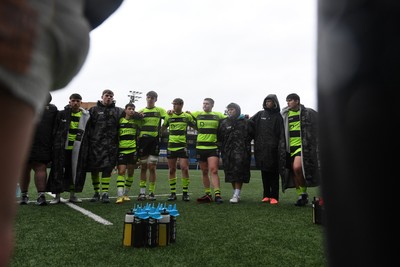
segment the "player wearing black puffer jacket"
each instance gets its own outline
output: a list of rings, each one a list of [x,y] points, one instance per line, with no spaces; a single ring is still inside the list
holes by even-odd
[[[274,94],[269,94],[263,101],[263,109],[249,119],[254,122],[255,126],[254,148],[254,152],[256,167],[261,170],[263,186],[263,197],[262,202],[268,202],[271,204],[277,204],[279,200],[279,175],[283,176],[285,172],[285,167],[286,149],[283,120],[280,111],[280,105],[276,95]]]

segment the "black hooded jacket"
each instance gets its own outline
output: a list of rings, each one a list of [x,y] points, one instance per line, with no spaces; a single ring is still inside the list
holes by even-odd
[[[255,130],[254,143],[254,152],[256,167],[261,170],[271,172],[278,172],[282,176],[285,172],[286,157],[285,146],[286,148],[284,129],[283,119],[280,113],[280,106],[276,94],[270,94],[263,100],[263,107],[264,109],[258,112],[249,119],[254,123]],[[272,99],[275,104],[275,107],[271,109],[267,108],[266,103],[266,99]]]
[[[119,139],[119,130],[118,126],[121,115],[124,110],[120,107],[116,107],[114,102],[108,106],[103,105],[101,101],[98,101],[96,106],[89,108],[90,117],[87,128],[88,130],[89,148],[87,164],[87,171],[96,171],[111,170],[116,166],[118,153]]]

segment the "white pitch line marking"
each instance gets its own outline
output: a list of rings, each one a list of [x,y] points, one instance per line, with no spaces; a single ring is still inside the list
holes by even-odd
[[[79,206],[75,204],[70,202],[66,199],[62,198],[60,198],[61,203],[63,203],[67,205],[71,208],[75,209],[75,210],[80,212],[84,215],[94,220],[95,221],[104,225],[112,225],[114,224],[101,217]],[[160,194],[158,195],[155,196],[169,196],[169,194]],[[54,198],[56,194],[48,193],[46,193]],[[177,196],[183,194],[176,194]],[[110,197],[110,199],[114,198],[116,197]],[[128,196],[131,197],[135,197],[133,196]]]
[[[60,201],[65,204],[74,209],[80,212],[84,215],[94,220],[95,221],[104,225],[112,225],[114,224],[101,217],[87,210],[76,205],[72,203],[68,202],[68,200],[63,198],[60,198]],[[55,197],[55,195],[53,194],[51,194],[47,193],[53,197]]]
[[[91,218],[97,222],[98,222],[104,225],[112,225],[114,224],[101,217],[89,211],[74,204],[69,202],[66,202],[65,204],[74,209]]]

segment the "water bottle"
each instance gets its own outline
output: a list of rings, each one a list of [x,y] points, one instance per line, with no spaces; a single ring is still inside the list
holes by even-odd
[[[312,213],[313,223],[316,224],[322,224],[322,220],[323,214],[322,216],[323,210],[323,205],[322,207],[323,202],[321,198],[315,197],[314,196],[314,200],[312,202],[313,211]]]
[[[134,215],[132,212],[128,212],[125,216],[123,234],[123,245],[126,246],[132,246],[132,239],[133,229]]]
[[[170,216],[169,212],[165,209],[163,209],[163,210],[161,213],[162,218],[159,221],[159,236],[158,243],[159,241],[159,246],[167,246],[170,242]]]
[[[133,247],[144,247],[146,244],[147,237],[146,233],[146,229],[147,225],[146,221],[148,217],[147,213],[141,208],[137,208],[135,212],[134,213],[134,217],[132,235],[132,243]]]
[[[177,216],[179,216],[179,213],[177,209],[176,208],[176,203],[174,206],[170,205],[168,207],[168,211],[170,214],[170,243],[174,243],[176,242],[177,224]]]
[[[146,246],[152,248],[158,246],[158,224],[157,220],[151,217],[149,217],[146,221]]]
[[[149,218],[147,222],[147,231],[146,229],[147,235],[147,244],[145,244],[149,247],[157,247],[159,244],[158,237],[159,239],[159,221],[162,217],[159,211],[153,207],[149,210],[148,215],[149,213]]]
[[[17,183],[16,190],[16,196],[17,198],[21,197],[21,190],[20,185],[21,184]]]

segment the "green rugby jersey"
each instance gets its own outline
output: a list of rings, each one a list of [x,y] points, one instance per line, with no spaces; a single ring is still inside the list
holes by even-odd
[[[71,118],[70,125],[68,133],[68,144],[66,149],[68,150],[72,150],[73,149],[74,141],[75,141],[79,125],[79,122],[82,115],[82,111],[81,111],[74,113],[75,112],[71,112]]]
[[[302,148],[301,147],[301,136],[300,132],[301,128],[300,123],[300,111],[293,111],[289,110],[288,114],[289,134],[289,139],[291,156],[295,155],[296,153],[301,152]]]
[[[217,132],[219,125],[220,121],[227,116],[220,112],[215,112],[213,111],[209,112],[201,111],[197,111],[191,113],[196,121],[197,130],[198,132],[197,136],[196,149],[214,149],[218,148],[217,139]]]
[[[146,136],[158,137],[159,135],[160,130],[161,126],[161,119],[164,119],[167,115],[167,114],[166,110],[160,107],[147,108],[147,107],[138,111],[138,112],[143,114],[143,118],[140,123],[140,132],[139,137]]]
[[[187,127],[189,126],[194,127],[194,120],[192,116],[183,112],[179,115],[175,113],[171,114],[173,115],[168,115],[165,119],[163,125],[165,127],[169,127],[169,133],[168,144],[167,149],[171,151],[176,151],[187,147]]]
[[[119,153],[126,154],[132,153],[136,152],[136,141],[138,130],[139,120],[132,119],[120,118],[119,123]]]

